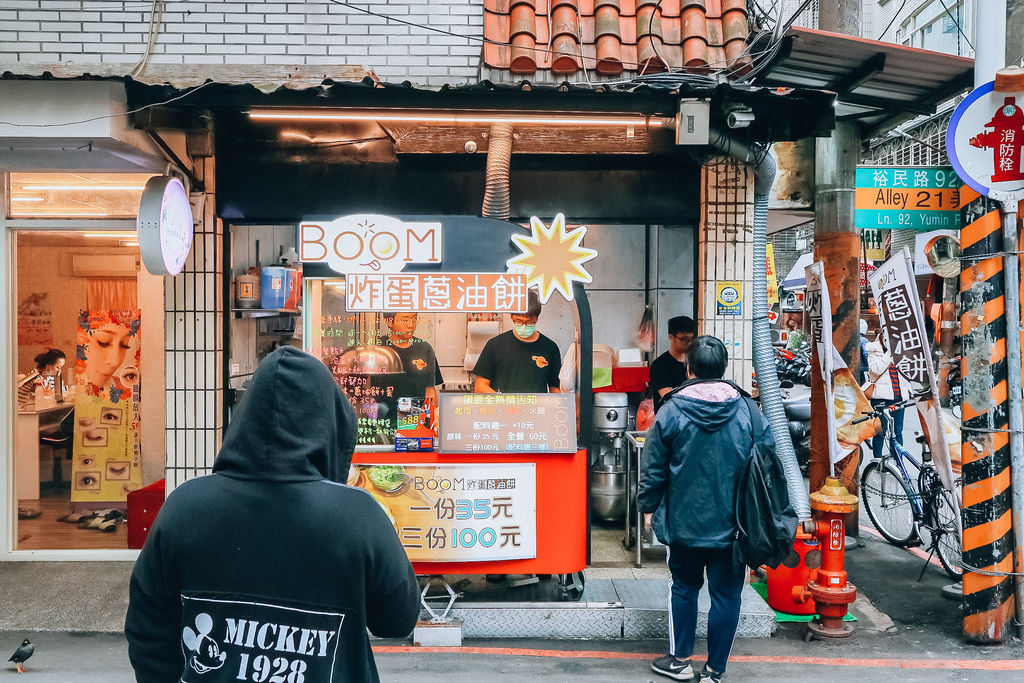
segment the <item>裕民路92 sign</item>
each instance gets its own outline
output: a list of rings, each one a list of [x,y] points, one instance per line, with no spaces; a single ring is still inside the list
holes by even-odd
[[[855,226],[861,229],[910,229],[923,231],[960,228],[960,194],[961,180],[951,167],[899,167],[861,166],[856,169]]]

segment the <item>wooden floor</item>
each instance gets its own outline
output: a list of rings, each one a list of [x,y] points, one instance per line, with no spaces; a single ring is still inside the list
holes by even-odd
[[[94,529],[81,529],[75,524],[56,521],[58,518],[72,512],[68,491],[63,493],[35,500],[19,500],[19,507],[42,510],[43,514],[35,519],[18,519],[16,550],[69,549],[127,549],[127,524],[118,524],[116,532],[105,532]]]

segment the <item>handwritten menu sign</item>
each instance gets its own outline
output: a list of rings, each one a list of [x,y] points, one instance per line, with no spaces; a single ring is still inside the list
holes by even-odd
[[[566,393],[538,394],[442,394],[440,400],[439,450],[445,453],[573,453],[577,450],[575,404],[575,395]]]
[[[477,464],[461,463],[428,465],[360,464],[352,484],[368,491],[387,513],[410,560],[417,562],[460,562],[536,558],[536,473],[534,463]]]

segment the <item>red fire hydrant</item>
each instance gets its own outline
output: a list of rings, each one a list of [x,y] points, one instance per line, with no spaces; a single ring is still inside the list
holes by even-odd
[[[821,551],[821,565],[810,573],[808,584],[792,588],[794,600],[800,603],[812,598],[815,603],[817,615],[809,625],[809,636],[824,638],[844,638],[853,635],[854,627],[843,620],[847,613],[849,604],[856,599],[856,587],[848,582],[844,564],[845,532],[844,517],[857,508],[857,497],[849,493],[839,478],[829,477],[820,491],[810,495],[810,506],[816,518],[804,523],[804,531],[819,539]]]
[[[1004,182],[1024,179],[1024,175],[1021,171],[1021,157],[1024,134],[1024,112],[1016,103],[1014,96],[1006,96],[1002,107],[994,113],[992,120],[985,124],[985,128],[993,128],[993,130],[978,134],[970,139],[970,145],[982,149],[989,148],[993,150],[994,164],[993,182]]]

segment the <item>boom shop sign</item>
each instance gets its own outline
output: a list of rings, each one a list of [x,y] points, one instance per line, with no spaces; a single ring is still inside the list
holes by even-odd
[[[341,274],[364,273],[398,273],[409,263],[440,263],[442,252],[442,224],[437,222],[406,222],[390,216],[371,214],[357,214],[339,218],[329,222],[304,221],[300,223],[298,232],[299,260],[305,263],[325,262],[334,271]]]

